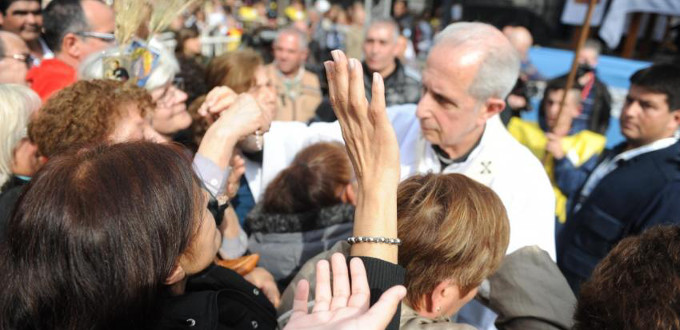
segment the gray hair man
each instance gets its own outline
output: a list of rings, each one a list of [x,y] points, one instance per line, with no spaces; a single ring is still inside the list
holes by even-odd
[[[417,73],[402,65],[398,57],[399,48],[398,43],[399,33],[399,27],[395,21],[391,19],[379,19],[373,21],[367,30],[363,44],[364,59],[363,63],[364,69],[364,80],[365,92],[369,100],[371,99],[372,73],[377,72],[384,78],[385,88],[386,105],[389,106],[411,103],[417,103],[420,98],[420,77]]]
[[[308,55],[308,42],[307,37],[303,32],[291,27],[280,30],[273,44],[274,56],[274,62],[266,66],[267,72],[277,91],[277,114],[275,119],[281,121],[300,121],[305,122],[312,118],[322,99],[320,85],[317,75],[305,69],[304,65]]]

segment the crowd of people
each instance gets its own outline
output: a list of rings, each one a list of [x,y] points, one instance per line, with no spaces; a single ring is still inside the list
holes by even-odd
[[[469,329],[680,329],[680,64],[655,63],[634,73],[618,120],[625,141],[608,150],[606,136],[613,108],[607,86],[596,76],[601,44],[590,39],[580,52],[573,85],[566,75],[547,80],[531,62],[528,52],[534,41],[527,26],[496,27],[482,22],[456,22],[445,26],[410,13],[407,1],[395,1],[391,17],[376,17],[359,2],[338,4],[317,0],[311,8],[295,0],[283,11],[268,1],[176,0],[152,1],[126,0],[0,0],[0,284],[0,329],[142,328],[261,329]],[[545,80],[536,123],[522,118],[532,102],[528,87]],[[215,36],[227,37],[223,53],[207,52],[203,42]]]

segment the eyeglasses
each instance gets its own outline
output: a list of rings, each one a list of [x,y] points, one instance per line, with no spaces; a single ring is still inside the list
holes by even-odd
[[[92,32],[82,31],[80,32],[76,32],[75,34],[82,37],[86,37],[98,39],[103,41],[107,43],[111,43],[115,41],[115,35],[112,33]]]
[[[157,102],[166,106],[172,105],[174,99],[177,92],[184,90],[184,82],[183,78],[179,77],[174,77],[171,84],[168,84],[163,91],[163,93],[158,97]]]
[[[35,60],[33,56],[29,54],[12,54],[14,55],[3,56],[6,58],[11,58],[18,61],[23,62],[30,69],[33,65]]]

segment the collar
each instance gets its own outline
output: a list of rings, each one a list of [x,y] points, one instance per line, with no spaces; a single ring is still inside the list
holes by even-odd
[[[649,144],[632,149],[624,151],[618,154],[613,157],[612,162],[627,161],[640,155],[651,152],[666,148],[678,142],[679,138],[677,133],[675,136],[658,140]]]
[[[405,302],[401,302],[401,327],[407,323],[412,322],[417,322],[417,324],[422,324],[445,323],[451,323],[451,321],[448,317],[440,316],[434,319],[429,318],[422,316],[419,314]]]
[[[442,148],[437,145],[432,145],[432,149],[433,148],[437,157],[441,163],[446,166],[450,165],[454,163],[460,163],[464,162],[468,159],[470,155],[479,145],[484,135],[483,133],[480,137],[470,150],[465,154],[459,157],[454,159],[450,158],[446,152]]]
[[[394,60],[396,65],[394,70],[387,76],[382,78],[385,82],[386,81],[391,78],[397,76],[400,71],[402,70],[402,66],[401,62],[397,59],[395,58]],[[365,77],[369,78],[368,81],[372,83],[372,73],[367,66],[365,61],[362,61],[363,71]]]
[[[285,85],[294,85],[300,83],[304,74],[305,69],[303,64],[299,67],[298,72],[293,78],[289,78],[285,75],[274,65],[275,70],[277,74],[282,80]]]

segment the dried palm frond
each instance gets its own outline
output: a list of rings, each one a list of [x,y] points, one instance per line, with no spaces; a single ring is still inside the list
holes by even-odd
[[[147,19],[149,8],[149,4],[147,0],[116,0],[114,4],[114,9],[116,13],[116,25],[115,34],[118,45],[126,45],[131,41],[139,27]]]
[[[173,20],[179,16],[187,8],[201,0],[151,0],[153,9],[149,23],[149,36],[153,36],[157,33],[161,32],[171,24]]]

